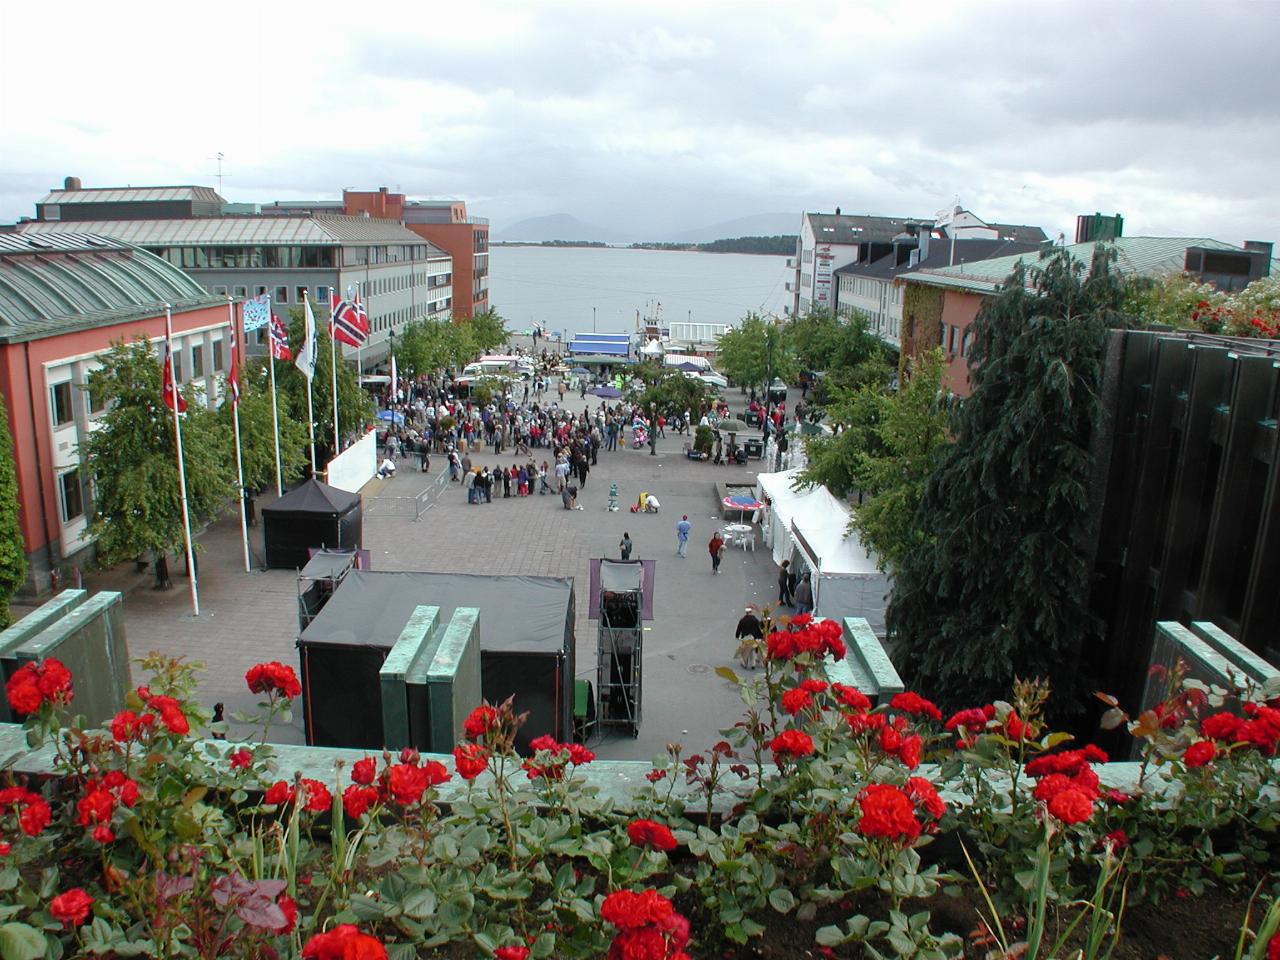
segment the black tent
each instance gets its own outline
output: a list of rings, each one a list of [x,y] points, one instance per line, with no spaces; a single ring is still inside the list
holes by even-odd
[[[309,559],[309,548],[351,548],[360,546],[362,534],[361,497],[359,493],[349,493],[311,478],[262,510],[265,554],[268,568],[284,568],[297,569],[305,566]]]
[[[440,624],[447,624],[457,607],[479,608],[482,696],[495,705],[514,695],[516,711],[531,714],[517,739],[517,748],[526,753],[529,740],[546,733],[564,741],[571,739],[573,698],[575,597],[572,578],[473,575],[450,573],[384,572],[352,570],[298,640],[304,693],[304,727],[308,744],[373,749],[383,748],[380,667],[418,605],[439,605]]]

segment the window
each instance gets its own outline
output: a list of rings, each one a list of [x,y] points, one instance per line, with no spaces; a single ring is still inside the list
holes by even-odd
[[[259,285],[255,287],[256,292],[256,296],[262,296],[268,294],[268,287],[264,285]]]
[[[85,393],[86,401],[90,414],[95,414],[104,411],[106,404],[100,391],[96,396],[93,390],[89,386],[89,381],[86,381],[85,388]]]
[[[72,385],[69,380],[50,387],[51,397],[51,410],[55,427],[61,426],[71,422],[73,418],[72,405]]]
[[[966,329],[961,341],[961,357],[967,357],[972,349],[974,338],[974,334],[972,329]]]
[[[224,369],[223,360],[224,349],[222,340],[213,341],[212,348],[212,371],[221,371]]]
[[[79,469],[77,468],[64,473],[59,476],[58,481],[62,519],[62,523],[69,523],[83,515],[84,511]]]
[[[948,326],[948,352],[955,354],[957,347],[957,340],[958,326]]]
[[[301,304],[309,295],[308,290],[308,286],[297,286],[295,289],[295,302]]]
[[[183,381],[182,366],[182,350],[179,349],[173,352],[172,357],[173,374],[175,383],[180,385]]]
[[[201,377],[204,375],[204,367],[203,344],[192,345],[192,378]]]
[[[322,285],[316,287],[316,301],[323,304],[328,304],[330,299],[330,287]]]
[[[234,287],[233,295],[237,299],[245,299],[247,296],[247,287],[240,285]]]
[[[276,286],[273,298],[274,303],[281,304],[286,304],[289,302],[288,297],[288,290],[287,286]]]
[[[254,331],[257,340],[255,341],[257,345],[262,345],[266,343],[266,336],[267,328],[264,327]]]
[[[228,291],[228,287],[225,285],[214,285],[211,289],[214,294],[218,296],[225,297]]]

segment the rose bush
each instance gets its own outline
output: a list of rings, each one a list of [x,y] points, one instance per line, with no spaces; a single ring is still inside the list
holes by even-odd
[[[746,716],[702,754],[672,743],[624,809],[587,781],[594,754],[584,746],[538,736],[524,758],[513,749],[523,718],[511,702],[478,706],[451,758],[423,756],[413,749],[362,756],[326,780],[286,774],[269,744],[194,739],[212,720],[194,701],[193,667],[156,657],[141,662],[151,678],[100,731],[71,719],[75,678],[47,660],[5,686],[33,741],[52,745],[56,776],[0,783],[0,925],[29,955],[390,957],[611,958],[669,960],[716,955],[762,936],[783,916],[816,930],[817,948],[925,958],[960,955],[960,938],[931,930],[927,911],[909,907],[950,885],[976,884],[956,862],[929,849],[941,833],[961,836],[975,872],[1000,914],[1041,930],[1048,910],[1076,917],[1094,889],[1088,936],[1102,942],[1120,922],[1109,893],[1126,883],[1131,900],[1197,884],[1240,884],[1275,868],[1275,759],[1280,733],[1275,691],[1243,691],[1238,709],[1174,671],[1164,703],[1132,719],[1109,702],[1108,725],[1127,728],[1143,749],[1140,775],[1124,794],[1107,784],[1106,753],[1045,729],[1043,684],[1018,683],[1009,702],[976,705],[946,718],[925,696],[909,690],[878,706],[851,685],[830,682],[827,666],[845,655],[837,628],[806,616],[772,621],[760,646],[764,670],[750,679],[719,671],[742,688]],[[299,687],[290,667],[260,663],[246,673],[246,685],[263,699],[262,728],[287,715]]]

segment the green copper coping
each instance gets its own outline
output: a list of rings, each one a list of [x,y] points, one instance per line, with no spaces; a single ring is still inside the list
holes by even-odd
[[[423,672],[424,680],[438,680],[451,679],[455,676],[473,638],[477,635],[480,612],[477,608],[457,608],[435,647],[433,656]],[[409,682],[415,682],[415,676],[407,677]]]
[[[439,620],[439,607],[434,605],[418,605],[415,609],[380,668],[381,705],[384,745],[391,749],[398,749],[411,744],[410,711],[406,687],[406,677],[417,661],[423,658],[425,650],[432,644]]]
[[[867,621],[863,618],[848,617],[843,619],[844,632],[849,650],[847,661],[855,678],[854,684],[877,703],[885,702],[906,688],[884,647]]]
[[[1205,621],[1198,621],[1191,624],[1192,631],[1230,662],[1242,673],[1260,683],[1265,683],[1280,678],[1280,670],[1249,649],[1212,623]]]
[[[68,634],[122,601],[122,593],[114,591],[101,591],[90,598],[82,600],[66,610],[58,620],[50,623],[38,633],[26,639],[7,651],[7,655],[24,660],[38,660],[45,656],[47,651],[58,645]]]
[[[87,591],[79,589],[68,589],[61,592],[7,628],[0,632],[0,656],[3,656],[47,628],[53,623],[84,602],[88,596]]]

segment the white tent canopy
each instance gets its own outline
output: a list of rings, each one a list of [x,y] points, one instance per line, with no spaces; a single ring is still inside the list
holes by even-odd
[[[884,634],[884,610],[889,590],[888,578],[878,569],[876,556],[865,549],[856,535],[846,535],[850,509],[822,486],[798,490],[791,488],[798,470],[757,475],[757,496],[769,500],[770,506],[762,522],[766,544],[770,546],[775,563],[790,560],[797,573],[810,572],[816,615],[837,618],[853,616],[866,618],[877,634]]]
[[[646,356],[657,356],[663,354],[663,348],[660,342],[656,340],[650,340],[640,348],[640,352]]]

